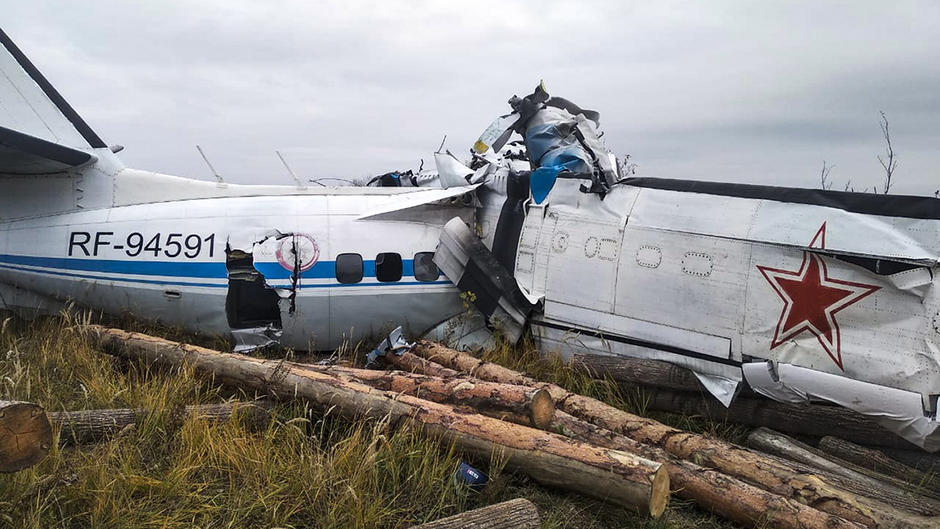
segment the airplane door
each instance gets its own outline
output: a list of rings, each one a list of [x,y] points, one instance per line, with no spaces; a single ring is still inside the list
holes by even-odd
[[[521,232],[516,259],[514,274],[520,286],[524,288],[530,295],[537,296],[543,295],[546,289],[548,272],[548,262],[551,244],[558,218],[556,213],[548,211],[547,205],[530,204]]]
[[[617,283],[617,274],[622,236],[619,224],[601,221],[595,218],[586,218],[575,215],[565,215],[560,218],[556,215],[551,234],[540,246],[539,253],[548,264],[546,300],[609,313],[614,312],[614,299]]]
[[[294,233],[280,241],[276,254],[277,261],[289,272],[287,291],[281,290],[281,299],[279,304],[285,341],[312,350],[332,347],[330,332],[330,300],[327,286],[333,282],[333,268],[332,263],[321,260],[321,256],[328,255],[326,246],[327,240],[326,234],[322,232]]]

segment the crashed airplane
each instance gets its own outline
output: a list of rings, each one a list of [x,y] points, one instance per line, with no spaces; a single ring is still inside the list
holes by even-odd
[[[537,88],[530,96],[510,99],[511,112],[493,122],[473,147],[467,164],[448,152],[435,153],[436,170],[381,175],[368,187],[297,187],[207,182],[128,168],[62,97],[4,33],[0,34],[0,306],[25,315],[55,311],[69,302],[115,314],[125,312],[198,331],[230,335],[242,352],[274,342],[301,349],[329,349],[386,332],[400,323],[410,335],[455,333],[458,342],[484,341],[495,330],[516,341],[528,327],[542,351],[652,358],[690,368],[717,399],[728,405],[743,384],[770,398],[791,403],[826,400],[860,412],[926,450],[940,450],[937,416],[940,387],[940,199],[630,177],[600,140],[599,115]],[[467,318],[467,299],[479,310]]]

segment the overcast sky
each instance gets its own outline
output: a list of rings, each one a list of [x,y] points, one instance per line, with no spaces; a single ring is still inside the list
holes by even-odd
[[[940,2],[843,2],[491,2],[273,2],[218,1],[80,2],[0,0],[3,28],[105,141],[127,146],[121,157],[130,166],[185,176],[212,178],[193,145],[200,144],[227,181],[246,183],[291,183],[273,150],[279,149],[302,177],[357,177],[416,167],[420,157],[433,164],[431,155],[446,133],[448,149],[463,154],[493,118],[508,111],[507,98],[526,94],[543,78],[550,93],[599,111],[608,146],[617,154],[631,153],[640,175],[817,187],[822,160],[835,166],[830,177],[841,187],[849,180],[856,190],[882,184],[883,172],[875,156],[883,151],[878,110],[886,111],[899,160],[895,193],[932,195],[940,185]]]

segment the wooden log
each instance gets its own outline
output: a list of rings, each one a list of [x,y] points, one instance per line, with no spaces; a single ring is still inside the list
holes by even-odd
[[[276,397],[306,400],[316,407],[349,417],[369,417],[388,421],[390,425],[410,424],[467,452],[486,458],[498,455],[506,457],[508,467],[527,474],[537,482],[581,493],[627,507],[653,517],[659,517],[665,509],[669,495],[669,477],[661,464],[626,452],[598,447],[570,440],[562,436],[476,414],[459,411],[449,406],[411,396],[377,389],[352,381],[346,381],[323,371],[275,360],[265,360],[172,342],[145,335],[91,325],[82,327],[90,341],[107,352],[149,364],[172,366],[189,365],[198,373],[246,390],[262,391]]]
[[[546,390],[525,386],[504,384],[475,380],[462,380],[455,378],[443,378],[415,373],[398,371],[381,371],[331,366],[323,370],[345,380],[355,381],[380,390],[411,395],[436,402],[468,406],[481,413],[542,429],[550,424],[555,411],[554,401]]]
[[[711,420],[728,422],[757,427],[763,426],[794,435],[821,437],[836,431],[845,438],[868,445],[883,446],[898,448],[917,448],[910,443],[864,416],[843,407],[819,404],[798,405],[782,403],[760,397],[752,398],[737,398],[728,409],[706,393],[677,392],[659,389],[647,389],[641,394],[647,410],[704,416]]]
[[[48,454],[52,444],[53,432],[48,418],[43,408],[39,405],[27,402],[0,400],[0,472],[7,473],[16,472],[37,464]]]
[[[672,390],[697,392],[705,390],[692,371],[668,362],[619,356],[589,355],[574,355],[571,360],[571,366],[582,369],[592,376],[598,378],[608,378],[628,386],[653,386]]]
[[[68,444],[76,444],[96,442],[119,433],[125,428],[136,423],[143,416],[147,414],[147,409],[100,409],[54,412],[49,413],[49,419],[60,427],[60,442]],[[186,416],[202,418],[210,422],[225,422],[236,416],[240,417],[250,429],[256,430],[266,427],[270,419],[269,411],[273,404],[265,401],[256,402],[233,402],[185,406],[184,412]]]
[[[634,415],[591,398],[570,392],[554,384],[539,382],[507,368],[427,341],[419,341],[414,351],[418,355],[452,369],[463,372],[484,380],[543,388],[549,391],[559,409],[601,427],[626,436],[636,441],[661,448],[672,455],[721,472],[780,495],[812,506],[817,509],[869,527],[882,529],[921,528],[935,527],[935,518],[911,514],[886,503],[863,496],[833,485],[829,479],[812,473],[781,460],[773,460],[727,442],[671,427],[654,420]]]
[[[935,492],[940,492],[940,478],[920,471],[895,460],[878,450],[858,445],[843,439],[827,435],[820,440],[818,447],[822,451],[876,473],[889,476],[907,483],[919,489],[923,488]]]
[[[410,527],[413,529],[538,529],[540,525],[540,520],[537,508],[532,502],[523,498],[519,498],[469,511],[431,522]]]
[[[940,503],[932,498],[924,497],[905,489],[903,483],[899,483],[886,476],[878,479],[860,472],[857,466],[851,463],[837,458],[778,432],[763,427],[754,430],[748,435],[747,444],[752,448],[806,465],[819,471],[837,476],[836,480],[841,486],[878,499],[902,510],[926,516],[940,516]]]
[[[891,458],[908,466],[926,473],[933,473],[940,474],[940,454],[930,453],[920,449],[914,450],[909,450],[880,447],[879,449]]]
[[[386,362],[401,371],[419,373],[426,375],[444,378],[451,378],[460,375],[457,371],[443,367],[439,364],[427,360],[410,352],[406,352],[399,354],[390,354],[386,355]]]
[[[672,456],[660,448],[639,443],[629,438],[599,427],[564,412],[557,412],[551,426],[552,430],[588,443],[615,449],[635,452],[645,457],[661,461],[669,473],[674,495],[693,501],[702,508],[746,527],[781,529],[858,529],[865,526],[816,509],[799,502],[748,484],[727,475]]]

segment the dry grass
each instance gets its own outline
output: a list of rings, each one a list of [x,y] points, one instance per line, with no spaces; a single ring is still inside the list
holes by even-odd
[[[0,527],[22,528],[95,527],[107,528],[244,527],[401,528],[522,495],[538,504],[545,528],[600,528],[622,527],[653,529],[729,527],[726,523],[676,499],[663,518],[654,521],[587,498],[538,487],[527,478],[502,471],[502,461],[469,461],[490,474],[491,481],[481,493],[454,485],[453,474],[462,456],[450,445],[442,445],[414,430],[391,430],[380,422],[346,420],[294,403],[279,404],[268,427],[258,432],[236,420],[211,424],[201,419],[183,417],[183,405],[253,398],[199,379],[188,369],[154,370],[95,352],[74,330],[78,318],[67,315],[27,322],[5,317],[0,328],[0,397],[37,402],[51,411],[134,406],[150,410],[135,426],[110,441],[77,447],[58,447],[38,466],[10,475],[0,475]],[[614,385],[575,374],[557,359],[542,359],[529,347],[501,347],[489,352],[489,358],[636,412],[638,403],[626,398]],[[123,327],[222,348],[227,345],[211,337],[188,336],[176,330],[125,321]]]

